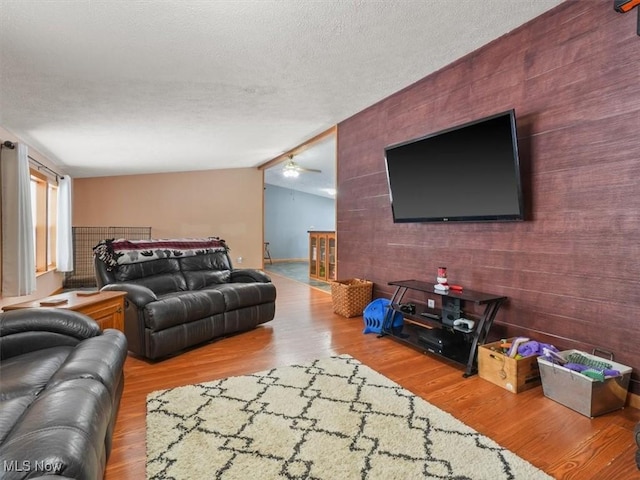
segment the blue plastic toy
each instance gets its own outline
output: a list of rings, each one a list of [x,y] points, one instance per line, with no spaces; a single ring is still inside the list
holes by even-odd
[[[363,333],[381,333],[383,322],[391,300],[384,298],[380,298],[372,301],[364,310],[363,315],[365,326]],[[399,312],[394,312],[392,327],[395,328],[403,327],[404,320],[403,315]]]

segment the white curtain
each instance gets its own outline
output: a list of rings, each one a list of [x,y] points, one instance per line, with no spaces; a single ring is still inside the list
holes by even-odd
[[[30,295],[36,291],[36,278],[34,233],[32,215],[30,176],[27,146],[23,144],[18,143],[14,149],[3,147],[1,151],[0,170],[2,205],[2,296],[17,296]]]
[[[71,208],[72,198],[71,190],[72,180],[67,174],[59,179],[58,191],[57,214],[57,238],[56,243],[57,247],[56,266],[57,270],[61,272],[68,272],[73,271],[73,255],[72,232],[72,206]]]

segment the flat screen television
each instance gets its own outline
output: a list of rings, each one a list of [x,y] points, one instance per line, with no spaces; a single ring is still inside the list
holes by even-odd
[[[386,168],[394,222],[454,222],[518,221],[524,218],[519,159],[517,144],[515,110],[510,110],[409,141],[385,147]]]

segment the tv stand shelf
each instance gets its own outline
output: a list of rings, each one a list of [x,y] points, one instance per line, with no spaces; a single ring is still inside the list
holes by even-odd
[[[507,297],[493,295],[466,289],[459,291],[437,291],[434,284],[416,280],[389,281],[388,285],[396,287],[385,315],[380,337],[388,335],[425,353],[429,352],[465,366],[464,378],[477,373],[477,346],[484,344],[498,310]],[[426,293],[441,300],[448,298],[458,302],[461,307],[467,304],[484,305],[484,311],[479,315],[464,314],[466,318],[473,319],[475,323],[472,329],[446,324],[442,321],[443,313],[441,309],[432,309],[423,304],[416,304],[415,313],[408,313],[401,310],[401,305],[405,295],[409,291]],[[404,318],[403,326],[393,327],[395,311],[401,312]]]

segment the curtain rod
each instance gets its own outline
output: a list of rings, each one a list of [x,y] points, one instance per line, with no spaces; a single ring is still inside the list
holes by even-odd
[[[58,179],[64,179],[64,176],[53,170],[40,162],[32,157],[28,155],[28,159],[33,162],[37,164],[37,166],[38,170],[43,169],[48,171],[56,177],[56,181]]]
[[[28,159],[33,162],[37,164],[38,170],[43,169],[48,171],[56,177],[56,181],[59,178],[63,180],[64,176],[53,170],[34,158],[28,155]],[[4,141],[1,145],[6,148],[13,149],[15,148],[15,144],[10,141]]]

